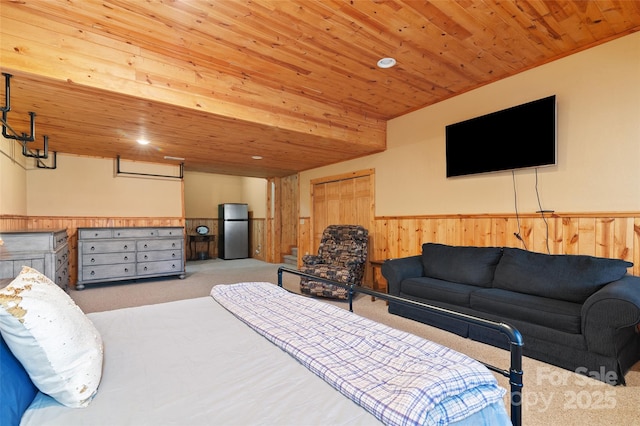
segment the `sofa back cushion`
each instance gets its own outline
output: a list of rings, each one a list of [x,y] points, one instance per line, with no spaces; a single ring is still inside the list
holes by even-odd
[[[528,294],[563,300],[576,303],[583,303],[589,296],[608,283],[622,278],[627,272],[627,268],[634,265],[629,262],[617,259],[601,258],[583,255],[550,255],[531,252],[515,248],[504,248],[503,256],[496,268],[493,287]]]
[[[425,243],[422,247],[422,260],[424,275],[432,278],[459,283],[487,287],[491,287],[494,277],[494,272],[502,253],[501,248],[489,247],[451,246],[433,243]]]

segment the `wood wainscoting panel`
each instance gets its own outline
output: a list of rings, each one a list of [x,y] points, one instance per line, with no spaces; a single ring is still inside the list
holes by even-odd
[[[376,217],[371,231],[372,248],[370,255],[372,259],[382,259],[403,257],[420,254],[422,243],[431,242],[451,245],[515,247],[541,253],[556,254],[578,254],[621,259],[635,263],[629,272],[640,276],[640,213],[573,213],[544,215],[532,213],[516,216],[512,214],[480,215],[460,215]],[[299,247],[305,250],[313,246],[309,229],[310,218],[300,218]]]
[[[7,231],[20,230],[27,229],[29,222],[27,218],[23,216],[1,215],[0,218],[0,231]]]

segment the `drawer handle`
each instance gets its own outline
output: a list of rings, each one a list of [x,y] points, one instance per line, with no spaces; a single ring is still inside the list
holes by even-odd
[[[91,263],[95,263],[95,258],[91,258],[91,262],[90,260]]]
[[[128,249],[128,245],[124,245],[124,250],[127,250]]]
[[[175,259],[176,255],[175,253],[174,253],[172,253],[172,257],[174,257]]]
[[[144,247],[145,249],[149,247],[148,246],[147,244],[144,244]]]
[[[128,256],[124,256],[123,260],[124,259],[126,262],[128,260]]]
[[[95,246],[91,246],[90,249],[91,251],[95,251]]]
[[[148,271],[146,270],[148,269],[145,265],[144,270],[144,271]]]
[[[144,258],[145,260],[149,258],[148,257],[147,255],[144,255]]]
[[[90,274],[91,276],[95,275],[95,271],[91,271]]]
[[[129,269],[128,268],[124,268],[124,272],[129,272]]]
[[[176,243],[174,243],[176,242],[172,243],[172,247],[176,248],[174,247],[176,247]]]
[[[94,235],[95,237],[99,237],[97,236],[100,234],[96,233]]]
[[[172,269],[175,269],[177,267],[175,266],[177,265],[173,264],[171,265]]]

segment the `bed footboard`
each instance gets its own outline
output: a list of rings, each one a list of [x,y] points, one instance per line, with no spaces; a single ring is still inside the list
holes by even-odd
[[[509,341],[510,359],[509,369],[504,369],[479,361],[489,369],[500,374],[509,379],[510,387],[510,407],[511,421],[514,426],[520,426],[522,422],[522,413],[521,409],[523,381],[522,360],[522,352],[523,340],[519,330],[506,323],[492,321],[430,305],[375,291],[365,287],[351,285],[347,285],[280,266],[278,270],[278,284],[281,288],[283,273],[287,273],[324,282],[342,287],[348,290],[349,311],[353,311],[353,294],[361,293],[385,300],[389,300],[400,303],[420,308],[445,317],[457,319],[472,324],[496,330],[506,336]]]

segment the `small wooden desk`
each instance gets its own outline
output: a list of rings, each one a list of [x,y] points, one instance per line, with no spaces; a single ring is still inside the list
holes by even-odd
[[[199,243],[207,243],[206,258],[204,259],[210,259],[210,248],[211,242],[215,242],[215,235],[188,234],[188,240],[190,252],[190,260],[205,260],[198,258],[197,245]]]
[[[371,267],[372,277],[372,291],[378,291],[386,293],[388,292],[387,282],[382,276],[380,281],[378,280],[378,276],[376,273],[376,269],[380,269],[379,270],[381,274],[381,268],[386,259],[381,260],[370,260],[369,262]],[[374,301],[376,300],[374,296],[371,296],[371,300]],[[388,306],[388,300],[387,303]]]

